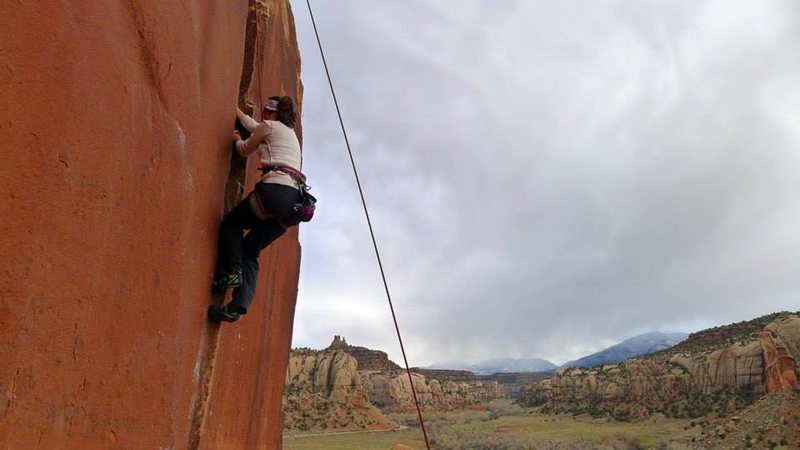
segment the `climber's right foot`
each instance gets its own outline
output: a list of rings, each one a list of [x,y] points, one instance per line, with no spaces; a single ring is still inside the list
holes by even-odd
[[[226,274],[220,276],[216,278],[212,284],[213,288],[218,291],[223,291],[229,288],[235,288],[241,286],[243,283],[243,277],[242,270],[240,269],[233,272]]]
[[[240,312],[230,310],[226,307],[218,305],[211,305],[208,309],[208,318],[213,322],[234,322],[238,320],[240,316]]]

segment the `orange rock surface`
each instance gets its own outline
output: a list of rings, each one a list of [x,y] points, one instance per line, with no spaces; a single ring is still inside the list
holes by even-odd
[[[299,59],[288,1],[259,0],[257,13],[246,1],[223,2],[204,0],[170,2],[85,0],[78,2],[10,2],[0,15],[0,132],[3,155],[0,189],[0,362],[0,448],[280,448],[280,403],[290,344],[300,258],[296,229],[263,252],[256,300],[250,313],[239,323],[217,327],[205,319],[206,306],[216,301],[209,288],[216,256],[216,236],[229,178],[231,133],[236,103],[258,103],[254,61],[262,61],[263,95],[288,94],[300,102]],[[247,190],[257,180],[256,159],[242,166]],[[262,55],[254,55],[254,16],[258,15]]]
[[[786,346],[782,343],[776,341],[771,332],[766,331],[756,334],[763,350],[764,360],[764,380],[765,388],[767,393],[781,392],[790,392],[794,390],[800,389],[800,382],[798,382],[797,375],[795,371],[795,362],[794,358],[787,350]]]

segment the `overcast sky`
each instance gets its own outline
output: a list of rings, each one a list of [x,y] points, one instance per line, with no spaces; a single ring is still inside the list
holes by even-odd
[[[542,357],[559,364],[647,331],[692,331],[784,310],[800,310],[800,1],[499,0],[445,1],[336,0],[312,2],[381,252],[411,366],[454,360],[475,361],[495,356]],[[303,257],[293,345],[324,349],[335,334],[344,335],[349,343],[384,350],[397,362],[403,363],[350,165],[304,1],[293,0],[305,88],[303,111],[305,170],[320,201],[316,218],[300,229]]]

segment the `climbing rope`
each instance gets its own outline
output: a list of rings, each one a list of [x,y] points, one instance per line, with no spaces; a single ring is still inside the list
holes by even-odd
[[[346,131],[323,49],[310,2],[310,0],[306,0],[309,12],[325,71],[347,149],[361,199],[362,204],[371,237],[387,298],[399,342],[406,370],[417,412],[420,425],[427,449],[430,450],[430,446],[425,428],[420,406],[407,358],[398,323],[381,259],[366,202],[351,148]]]

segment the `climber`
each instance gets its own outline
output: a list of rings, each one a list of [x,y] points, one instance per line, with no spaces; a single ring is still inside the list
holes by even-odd
[[[224,306],[211,304],[208,311],[209,319],[215,322],[233,322],[246,313],[253,299],[258,269],[258,258],[260,251],[284,234],[286,230],[300,222],[297,212],[297,205],[301,201],[306,187],[305,177],[300,171],[302,159],[300,144],[293,128],[296,121],[292,99],[286,96],[269,98],[263,109],[263,121],[259,123],[237,108],[237,116],[241,124],[252,134],[244,141],[238,132],[234,131],[233,139],[236,151],[244,158],[259,149],[262,177],[249,195],[225,215],[220,227],[217,275],[211,286],[218,291],[234,288],[231,302]],[[250,231],[244,236],[245,229]]]

